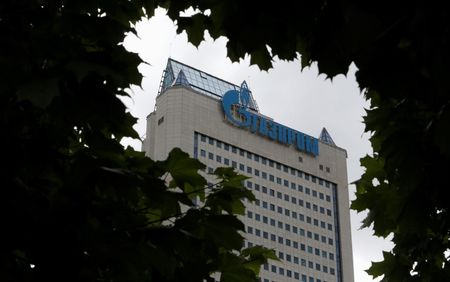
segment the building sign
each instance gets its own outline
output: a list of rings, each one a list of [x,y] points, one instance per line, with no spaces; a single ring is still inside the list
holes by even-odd
[[[318,139],[305,134],[258,115],[248,110],[248,106],[250,101],[250,96],[249,91],[244,81],[240,91],[234,90],[230,90],[225,93],[222,98],[222,105],[227,120],[231,123],[239,127],[248,129],[253,133],[261,135],[288,146],[293,144],[297,150],[317,156],[319,153]]]

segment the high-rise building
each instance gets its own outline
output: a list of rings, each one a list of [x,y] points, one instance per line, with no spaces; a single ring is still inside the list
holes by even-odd
[[[179,147],[207,165],[207,171],[211,172],[218,166],[232,166],[241,173],[252,177],[244,184],[255,193],[257,200],[253,203],[247,203],[246,216],[242,218],[246,228],[246,246],[262,245],[275,250],[281,261],[271,261],[261,269],[261,281],[353,282],[353,269],[346,162],[346,151],[336,146],[324,127],[318,139],[300,131],[284,126],[261,114],[251,92],[245,82],[238,86],[171,59],[169,59],[163,75],[154,111],[148,116],[146,138],[142,146],[146,154],[154,159],[164,159],[173,147]]]

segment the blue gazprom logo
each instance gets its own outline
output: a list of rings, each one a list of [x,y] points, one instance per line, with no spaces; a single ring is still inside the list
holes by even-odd
[[[247,128],[253,133],[257,133],[285,145],[290,145],[294,144],[297,150],[302,151],[317,156],[319,153],[318,139],[305,134],[272,121],[256,114],[248,110],[248,106],[250,102],[250,94],[245,82],[242,83],[240,91],[234,90],[230,90],[225,93],[222,98],[222,105],[227,120],[238,127]]]

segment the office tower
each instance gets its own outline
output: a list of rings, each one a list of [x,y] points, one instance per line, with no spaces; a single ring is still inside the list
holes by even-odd
[[[252,177],[244,183],[247,188],[252,190],[257,199],[254,203],[247,203],[246,216],[241,218],[246,226],[246,246],[261,245],[275,250],[281,262],[270,261],[261,270],[261,281],[353,282],[353,272],[346,162],[346,151],[336,146],[327,130],[323,128],[318,139],[296,129],[289,128],[260,113],[256,102],[246,83],[236,85],[169,58],[162,78],[155,109],[147,118],[147,130],[143,148],[148,156],[156,160],[166,158],[171,149],[178,147],[207,165],[207,172],[211,172],[218,166],[232,166],[240,173]]]

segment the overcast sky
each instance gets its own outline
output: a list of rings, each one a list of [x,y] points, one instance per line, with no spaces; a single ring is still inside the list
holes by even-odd
[[[331,80],[319,75],[316,66],[301,71],[300,61],[288,62],[276,61],[273,68],[267,72],[261,71],[255,66],[250,66],[248,58],[238,63],[232,63],[226,56],[226,38],[221,38],[214,42],[210,37],[197,48],[187,42],[186,34],[176,35],[176,25],[165,15],[163,10],[157,10],[155,17],[137,24],[138,37],[128,36],[125,40],[125,45],[128,50],[138,53],[147,64],[139,68],[144,77],[142,88],[132,87],[132,98],[124,101],[133,115],[139,119],[135,128],[141,136],[145,136],[145,118],[153,110],[162,74],[169,57],[238,85],[245,79],[258,105],[260,112],[280,123],[313,136],[318,137],[323,127],[327,129],[336,144],[348,151],[348,177],[350,183],[359,178],[363,171],[359,164],[359,158],[371,153],[371,147],[362,122],[364,111],[369,105],[361,95],[354,76],[356,68],[352,66],[346,76],[340,75]],[[382,257],[382,250],[389,250],[393,246],[389,242],[372,236],[372,231],[368,229],[359,230],[360,223],[365,214],[357,214],[352,211],[351,216],[355,282],[364,282],[375,281],[363,271],[370,266],[370,261],[379,261]],[[140,151],[141,143],[136,140],[125,141]],[[355,186],[350,184],[350,199],[354,199]]]

